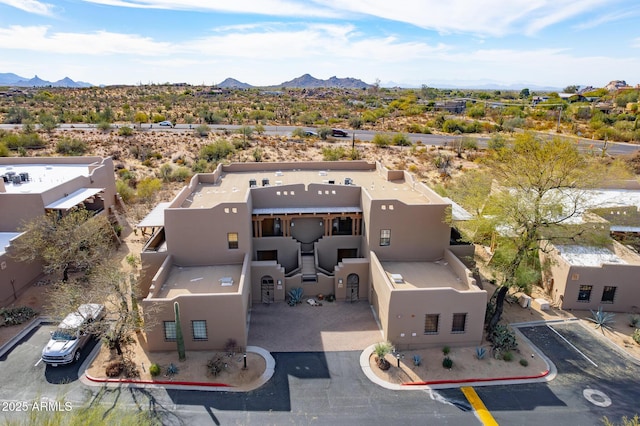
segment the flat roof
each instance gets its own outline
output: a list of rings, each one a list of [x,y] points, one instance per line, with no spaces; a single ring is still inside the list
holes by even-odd
[[[72,208],[102,191],[104,191],[104,188],[81,188],[69,194],[67,194],[63,197],[45,206],[46,209],[67,210]]]
[[[157,298],[166,298],[170,299],[180,295],[189,294],[215,294],[238,293],[240,280],[242,269],[242,264],[235,265],[205,266],[189,266],[189,267],[173,265],[169,274],[158,293]]]
[[[640,265],[640,257],[635,253],[628,250],[618,243],[613,242],[612,246],[613,250],[607,247],[580,246],[576,245],[557,245],[555,246],[559,253],[560,257],[568,263],[573,266],[600,267],[604,264],[619,264],[623,265],[628,264]]]
[[[377,170],[297,170],[270,171],[230,172],[223,173],[215,184],[199,182],[196,188],[182,204],[181,208],[208,208],[226,202],[245,202],[250,185],[250,180],[254,179],[257,184],[256,190],[262,188],[262,179],[268,179],[270,186],[281,186],[295,184],[303,184],[307,186],[312,183],[323,184],[329,184],[331,180],[336,185],[344,185],[345,179],[351,179],[352,184],[360,187],[368,192],[373,199],[394,199],[409,204],[423,204],[435,202],[422,193],[414,189],[404,180],[388,181]],[[436,201],[441,202],[439,197]]]
[[[5,254],[6,253],[6,249],[10,244],[10,240],[22,234],[19,232],[0,232],[0,256]]]
[[[155,227],[164,226],[164,212],[171,204],[171,202],[161,202],[155,207],[144,217],[142,221],[137,224],[137,228],[151,227]]]
[[[6,193],[42,193],[74,179],[79,176],[90,176],[89,166],[94,162],[83,164],[24,164],[0,165],[0,176],[9,173],[13,173],[17,175],[24,173],[28,173],[28,180],[23,181],[19,184],[13,184],[11,181],[5,184],[5,189]]]
[[[433,262],[410,262],[382,261],[381,264],[391,283],[394,289],[402,290],[405,289],[420,289],[450,287],[460,291],[466,291],[470,290],[469,286],[458,277],[444,260],[440,260]],[[402,277],[402,283],[397,282],[394,279],[397,274]]]

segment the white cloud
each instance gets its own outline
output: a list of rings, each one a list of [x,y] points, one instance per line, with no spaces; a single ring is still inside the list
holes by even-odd
[[[640,37],[633,39],[631,43],[631,47],[634,48],[640,48]]]
[[[84,2],[120,7],[158,9],[177,10],[208,11],[213,11],[233,13],[247,13],[274,16],[296,16],[335,17],[336,13],[327,8],[320,6],[315,7],[307,3],[294,0],[239,0],[233,1],[177,0],[83,0]]]
[[[53,5],[35,0],[0,0],[0,4],[5,4],[11,6],[29,13],[37,14],[42,15],[49,16],[53,14]]]
[[[640,13],[640,9],[635,8],[635,10],[615,11],[610,13],[599,15],[593,19],[573,26],[574,29],[581,30],[590,30],[604,24],[617,21],[628,18],[637,17]]]
[[[16,50],[26,50],[50,53],[94,55],[117,54],[132,54],[146,56],[167,55],[174,51],[171,44],[163,42],[157,42],[147,37],[143,37],[138,35],[115,33],[104,31],[97,31],[93,33],[68,33],[58,32],[49,34],[49,28],[45,26],[20,26],[16,25],[5,28],[0,28],[0,48]]]

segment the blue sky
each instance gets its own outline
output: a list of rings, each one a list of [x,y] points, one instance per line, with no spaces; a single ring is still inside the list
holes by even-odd
[[[127,84],[177,82],[216,84],[229,77],[255,85],[277,84],[308,72],[318,78],[355,77],[369,83],[441,86],[448,84],[480,84],[487,82],[563,87],[570,84],[601,86],[616,78],[633,85],[640,83],[640,3],[630,0],[242,0],[0,0],[0,72],[12,72],[25,77],[38,76],[51,82],[65,77],[97,84]]]

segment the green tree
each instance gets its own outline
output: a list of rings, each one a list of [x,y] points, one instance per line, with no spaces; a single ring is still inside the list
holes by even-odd
[[[563,89],[563,93],[577,93],[579,89],[579,85],[569,85]]]
[[[94,213],[85,209],[77,209],[69,212],[60,218],[56,212],[36,217],[19,228],[25,234],[15,240],[11,256],[21,261],[31,262],[37,260],[41,260],[44,274],[61,273],[63,281],[68,281],[68,274],[70,270],[87,270],[96,264],[107,255],[113,246],[113,229],[105,216],[94,216]]]
[[[555,138],[551,140],[540,139],[528,132],[517,136],[512,144],[488,152],[486,163],[497,187],[503,190],[493,192],[487,199],[487,209],[468,224],[469,229],[480,229],[488,216],[492,218],[494,228],[505,229],[493,259],[501,275],[500,287],[496,295],[495,311],[489,321],[487,328],[490,332],[499,321],[505,296],[510,287],[524,287],[523,281],[531,276],[527,271],[527,260],[536,259],[541,240],[554,241],[559,239],[579,236],[584,230],[569,226],[567,221],[583,212],[586,200],[584,189],[594,185],[603,174],[598,164],[581,154],[571,141]],[[474,241],[485,236],[469,235],[470,239]]]
[[[147,114],[139,111],[135,113],[134,120],[137,123],[145,123],[149,121],[149,118]]]
[[[530,92],[528,88],[523,88],[520,92],[519,96],[520,96],[521,99],[526,99],[530,96]]]

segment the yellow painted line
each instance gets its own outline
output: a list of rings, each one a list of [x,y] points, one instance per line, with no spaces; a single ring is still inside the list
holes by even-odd
[[[481,421],[484,426],[498,426],[498,424],[488,410],[480,398],[472,387],[460,387],[461,390],[467,399],[478,415]]]

